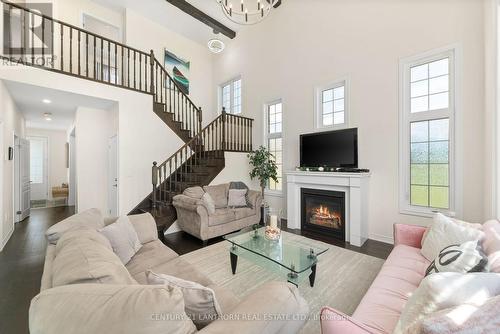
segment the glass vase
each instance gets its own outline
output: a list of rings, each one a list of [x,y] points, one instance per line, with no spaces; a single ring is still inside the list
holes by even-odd
[[[269,207],[266,213],[265,224],[265,236],[268,240],[275,241],[279,241],[281,237],[281,226],[282,210],[276,209]]]

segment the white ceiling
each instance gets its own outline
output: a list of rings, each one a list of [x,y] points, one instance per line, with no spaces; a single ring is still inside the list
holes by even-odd
[[[226,42],[230,39],[221,34],[215,35],[212,29],[199,21],[170,4],[165,0],[92,0],[97,3],[115,10],[124,11],[126,7],[137,12],[146,17],[188,38],[205,46],[210,39],[216,36]],[[186,0],[191,4],[208,15],[237,32],[242,26],[235,24],[226,18],[216,0]]]
[[[41,87],[12,81],[4,81],[5,84],[18,108],[23,115],[26,121],[27,128],[35,128],[59,130],[67,130],[73,123],[76,109],[79,107],[84,107],[100,109],[107,109],[111,107],[114,102],[107,100]],[[45,121],[43,114],[47,112],[51,113],[52,121]],[[48,104],[41,102],[45,99],[49,99],[52,103]]]

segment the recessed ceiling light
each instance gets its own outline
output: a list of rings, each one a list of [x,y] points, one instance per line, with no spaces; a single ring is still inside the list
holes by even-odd
[[[223,51],[225,47],[225,46],[224,42],[219,39],[212,39],[208,41],[208,47],[211,52],[215,53],[219,53]]]
[[[52,119],[51,115],[53,114],[49,113],[44,113],[43,115],[46,121],[51,121]]]
[[[42,102],[46,104],[50,104],[52,101],[48,99],[43,99]]]

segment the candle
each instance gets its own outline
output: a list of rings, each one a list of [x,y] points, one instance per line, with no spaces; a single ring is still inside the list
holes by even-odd
[[[277,228],[277,217],[278,219],[277,215],[271,215],[270,218],[270,224],[271,228]]]

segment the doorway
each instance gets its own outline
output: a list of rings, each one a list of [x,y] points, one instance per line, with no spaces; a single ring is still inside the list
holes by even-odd
[[[75,206],[76,212],[78,212],[77,205],[77,186],[76,154],[77,154],[76,149],[76,131],[74,127],[70,134],[69,139],[69,189],[68,206]]]
[[[118,189],[118,137],[115,135],[109,139],[108,152],[108,207],[110,216],[118,216],[119,209],[118,198],[119,200]]]
[[[30,164],[30,142],[27,140],[14,135],[14,217],[14,221],[17,223],[22,221],[30,215],[31,191]]]
[[[43,203],[45,207],[48,197],[48,137],[40,137],[34,136],[32,137],[27,137],[29,142],[30,168],[31,190],[31,207],[37,207],[38,202]]]

